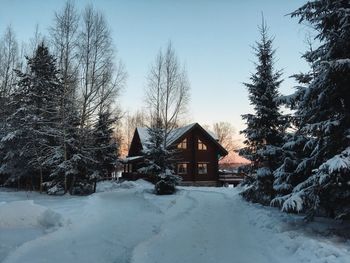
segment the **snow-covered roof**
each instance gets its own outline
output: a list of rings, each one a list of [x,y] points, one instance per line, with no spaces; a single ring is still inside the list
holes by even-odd
[[[194,127],[198,123],[194,123],[175,129],[169,133],[168,137],[167,146],[169,146],[171,145],[177,140]],[[145,150],[145,146],[146,146],[149,139],[149,135],[148,130],[146,127],[137,127],[137,131],[139,135],[142,146]],[[218,140],[217,136],[212,132],[206,130],[207,133],[216,141]]]
[[[124,164],[132,162],[136,160],[138,160],[144,158],[143,156],[130,156],[132,157],[127,157],[119,159],[119,161],[122,163],[126,163]]]
[[[145,144],[146,146],[149,139],[149,136],[148,129],[145,127],[138,127],[136,128],[143,148],[145,148]]]
[[[168,135],[168,139],[167,146],[171,145],[173,143],[188,131],[193,127],[197,124],[196,123],[192,123],[192,124],[187,125],[183,127],[178,128],[174,130]]]

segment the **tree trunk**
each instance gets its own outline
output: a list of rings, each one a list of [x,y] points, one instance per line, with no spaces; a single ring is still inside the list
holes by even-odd
[[[94,180],[94,184],[93,193],[97,192],[96,191],[97,180],[96,177]]]
[[[73,189],[75,182],[76,178],[77,177],[73,176],[72,181],[70,186],[70,190],[69,191],[72,196],[73,193]]]
[[[42,169],[40,166],[40,179],[39,192],[42,193],[42,189],[43,179]]]

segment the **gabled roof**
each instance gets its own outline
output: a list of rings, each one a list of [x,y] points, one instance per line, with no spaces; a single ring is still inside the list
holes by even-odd
[[[213,133],[204,129],[197,123],[194,123],[172,130],[168,136],[167,147],[171,146],[173,144],[183,137],[186,133],[190,131],[196,127],[199,127],[203,132],[207,134],[208,138],[212,140],[220,149],[226,155],[227,155],[227,151],[218,143],[218,139],[216,135]],[[143,149],[146,149],[149,138],[148,128],[144,127],[136,127],[137,131],[140,138],[140,141]]]
[[[168,136],[167,146],[169,146],[182,136],[193,127],[197,123],[193,123],[180,128],[174,129],[173,132],[172,130]],[[137,127],[137,131],[139,135],[140,139],[143,148],[144,150],[146,146],[149,139],[149,137],[148,128],[144,127]]]

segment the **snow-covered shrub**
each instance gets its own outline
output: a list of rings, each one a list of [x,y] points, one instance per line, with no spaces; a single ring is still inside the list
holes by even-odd
[[[168,170],[167,169],[166,173],[158,175],[157,177],[157,181],[155,185],[155,193],[158,195],[162,195],[173,194],[176,190],[176,185],[178,185],[182,178],[172,173],[172,171]]]
[[[44,192],[45,190],[47,194],[52,195],[64,195],[65,193],[65,191],[64,186],[62,182],[57,182],[56,180],[52,180],[52,181],[45,182],[42,184],[43,190]]]
[[[92,183],[85,181],[80,181],[76,183],[75,184],[72,188],[72,194],[75,195],[88,195],[93,193],[94,191],[94,187]]]
[[[52,186],[47,189],[47,194],[52,195],[63,195],[65,194],[65,190],[63,185],[60,183],[58,183]]]
[[[163,180],[159,180],[155,185],[155,191],[157,195],[164,195],[173,194],[175,192],[176,188],[175,189],[175,184],[173,184],[167,181]]]

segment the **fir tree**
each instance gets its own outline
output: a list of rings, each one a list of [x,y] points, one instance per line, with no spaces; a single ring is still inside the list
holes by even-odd
[[[116,119],[111,117],[111,113],[108,109],[104,112],[99,113],[98,120],[95,126],[93,134],[93,158],[96,163],[93,166],[93,170],[92,177],[95,181],[99,178],[103,178],[110,177],[115,167],[117,159],[118,147],[115,139],[113,135],[113,125],[116,121]]]
[[[248,127],[242,131],[246,138],[244,142],[246,146],[240,150],[240,154],[252,162],[252,167],[251,176],[248,188],[242,192],[243,197],[250,201],[257,202],[267,205],[274,196],[273,183],[273,171],[278,167],[280,146],[282,141],[282,117],[279,111],[279,106],[277,101],[278,93],[278,88],[281,82],[281,73],[274,70],[274,56],[275,52],[272,47],[273,40],[268,36],[266,24],[263,22],[260,28],[261,40],[256,43],[255,51],[258,61],[256,64],[256,72],[250,77],[251,83],[244,83],[248,89],[250,102],[254,107],[254,114],[247,114],[242,116]]]
[[[51,167],[50,176],[50,180],[45,183],[48,193],[56,195],[66,193],[69,189],[72,194],[73,183],[80,176],[87,165],[87,163],[82,150],[81,140],[79,134],[79,121],[80,121],[74,101],[71,99],[66,98],[63,107],[65,107],[65,116],[60,127],[61,135],[60,133],[59,144],[55,149],[55,156],[46,162],[47,166]]]
[[[307,213],[307,218],[311,219],[315,214],[323,214],[336,218],[349,218],[350,212],[350,185],[348,177],[350,170],[350,75],[350,30],[349,26],[350,20],[350,1],[338,0],[318,0],[309,2],[292,13],[292,17],[299,17],[301,22],[305,21],[310,23],[319,33],[317,37],[321,44],[315,51],[310,52],[306,55],[314,60],[316,69],[315,76],[305,93],[296,113],[300,119],[300,131],[307,139],[305,147],[312,150],[298,165],[297,169],[306,171],[308,176],[306,180],[295,187],[290,195],[286,196],[282,207],[283,211],[303,211]]]
[[[48,48],[42,43],[37,49],[33,58],[27,58],[29,69],[28,73],[17,72],[19,80],[17,89],[11,97],[11,108],[14,110],[8,119],[8,133],[2,140],[1,148],[8,152],[2,163],[2,171],[11,175],[11,177],[32,176],[39,174],[39,189],[42,190],[43,177],[45,176],[47,168],[44,164],[48,159],[52,158],[54,153],[53,149],[57,146],[58,142],[59,131],[58,127],[61,122],[59,112],[61,104],[62,85],[58,77],[58,73],[53,56],[49,54]],[[11,149],[11,145],[15,145],[15,149]]]
[[[154,122],[152,126],[148,128],[149,138],[147,148],[144,152],[148,164],[145,168],[141,168],[141,171],[151,175],[155,176],[155,193],[160,195],[165,194],[171,194],[175,192],[177,185],[180,179],[176,174],[175,176],[173,168],[172,161],[174,153],[172,150],[167,149],[164,143],[166,134],[164,129],[160,118],[157,118]]]
[[[306,147],[307,139],[304,135],[300,133],[298,126],[294,126],[296,121],[296,116],[289,116],[292,126],[287,129],[292,130],[284,135],[282,148],[281,146],[280,151],[280,156],[281,162],[279,167],[273,172],[274,180],[273,184],[273,188],[275,192],[275,198],[271,202],[271,206],[281,206],[285,199],[287,195],[291,193],[294,187],[307,178],[308,171],[305,169],[300,169],[299,165],[302,160],[306,160],[305,158],[310,152],[310,148]],[[296,93],[302,92],[300,89]]]
[[[286,115],[289,121],[286,121],[287,127],[289,132],[286,133],[283,139],[283,145],[281,148],[281,154],[283,161],[280,166],[274,172],[274,182],[273,187],[276,193],[276,197],[272,200],[271,205],[281,207],[283,203],[295,186],[304,181],[310,173],[305,167],[298,165],[304,162],[308,162],[308,156],[311,154],[312,150],[307,144],[309,139],[301,131],[300,127],[301,121],[299,111],[300,106],[311,82],[314,78],[316,70],[314,64],[313,58],[307,55],[313,51],[312,46],[312,42],[308,39],[309,50],[303,57],[309,64],[311,69],[309,72],[296,74],[291,76],[293,78],[300,84],[294,88],[297,90],[292,94],[287,96],[282,96],[279,98],[279,102],[296,114]]]

